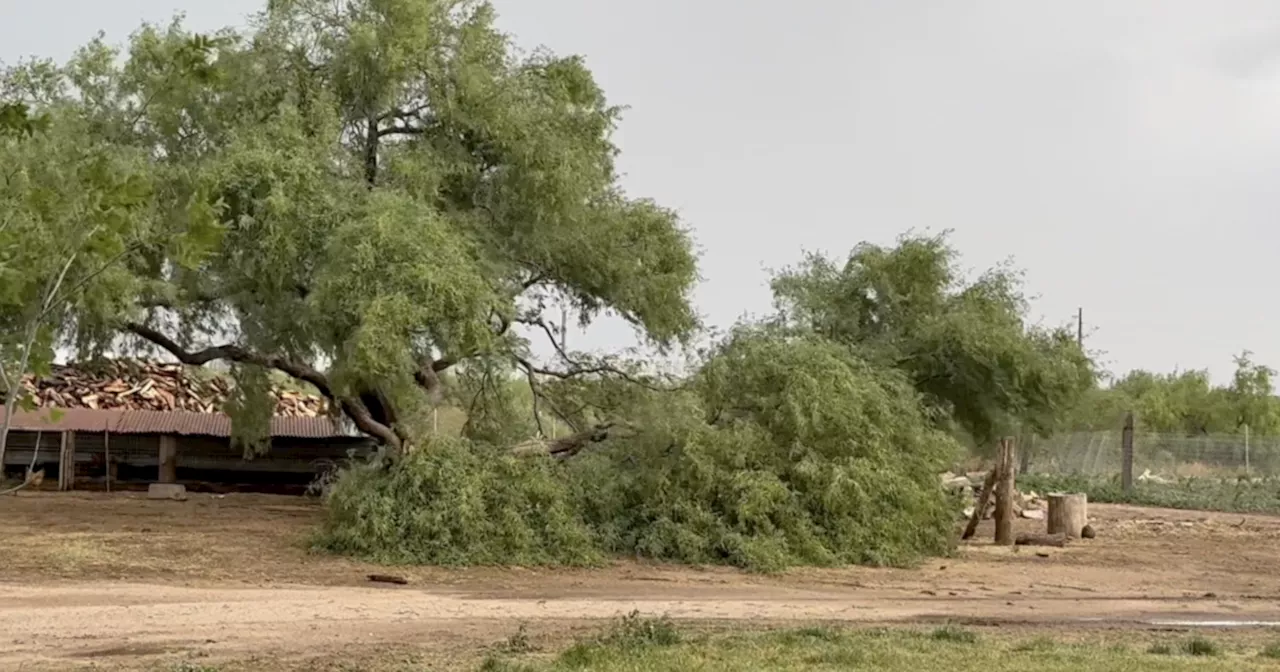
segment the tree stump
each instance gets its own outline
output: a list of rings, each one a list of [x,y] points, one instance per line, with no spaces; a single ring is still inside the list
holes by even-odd
[[[1087,496],[1082,493],[1056,493],[1048,495],[1047,530],[1049,534],[1062,534],[1069,538],[1081,538],[1083,530],[1087,523]]]

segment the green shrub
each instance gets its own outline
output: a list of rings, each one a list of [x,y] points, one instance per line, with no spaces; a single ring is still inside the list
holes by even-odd
[[[601,560],[600,552],[570,497],[560,467],[549,458],[517,458],[458,439],[440,438],[417,450],[389,469],[375,463],[344,469],[325,495],[327,516],[314,544],[319,548],[389,564],[485,565],[494,564],[539,565],[589,565]]]
[[[908,565],[927,555],[945,554],[951,550],[953,509],[939,487],[937,474],[956,444],[931,428],[912,389],[897,375],[870,367],[837,346],[749,338],[734,344],[704,368],[701,388],[703,411],[713,422],[645,433],[577,461],[573,467],[587,518],[609,551],[693,564],[714,563],[771,571],[794,565]]]

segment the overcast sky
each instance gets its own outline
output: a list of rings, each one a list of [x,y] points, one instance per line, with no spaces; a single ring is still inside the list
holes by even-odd
[[[843,254],[861,240],[890,243],[903,231],[951,229],[968,265],[980,269],[1010,257],[1025,270],[1037,317],[1050,325],[1070,322],[1083,305],[1088,341],[1114,370],[1208,368],[1224,382],[1232,370],[1231,355],[1247,347],[1262,361],[1280,369],[1280,92],[1280,1],[1205,0],[1090,1],[762,0],[496,0],[503,25],[524,45],[584,55],[614,102],[631,106],[619,134],[627,190],[677,208],[696,232],[705,280],[697,295],[699,308],[715,326],[770,309],[766,269],[792,264],[805,249]],[[0,0],[0,61],[36,54],[63,58],[99,30],[121,41],[144,19],[161,22],[182,10],[196,30],[239,24],[262,0]],[[603,347],[628,342],[627,329],[609,324],[575,345]]]

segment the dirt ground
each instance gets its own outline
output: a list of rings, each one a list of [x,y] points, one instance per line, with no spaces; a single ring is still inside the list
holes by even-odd
[[[186,502],[154,502],[137,495],[22,493],[0,499],[0,539],[4,540],[0,577],[0,669],[50,670],[92,665],[97,669],[176,669],[175,665],[229,664],[228,669],[325,669],[321,662],[364,657],[401,660],[444,670],[470,663],[524,626],[530,638],[551,646],[631,610],[706,623],[836,621],[884,624],[950,622],[1075,633],[1120,628],[1185,627],[1186,621],[1280,622],[1280,518],[1093,505],[1089,509],[1100,536],[1062,549],[998,548],[991,545],[989,523],[979,532],[981,541],[963,546],[958,556],[911,570],[850,569],[797,571],[771,578],[719,568],[697,569],[628,563],[592,570],[378,568],[306,551],[306,535],[320,515],[316,504],[304,499],[261,495],[194,495]],[[410,580],[405,586],[369,583],[368,573],[396,573]],[[1039,530],[1043,521],[1019,521],[1020,529]]]

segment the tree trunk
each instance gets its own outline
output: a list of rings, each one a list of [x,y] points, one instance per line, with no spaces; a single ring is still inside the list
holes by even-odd
[[[1062,534],[1069,538],[1081,538],[1083,529],[1087,523],[1087,496],[1082,493],[1071,494],[1055,493],[1048,495],[1047,530],[1049,534]]]
[[[1014,482],[1016,470],[1014,441],[1006,438],[1001,441],[999,454],[995,515],[995,544],[1000,545],[1013,545],[1015,541],[1013,530],[1014,515],[1013,510]]]

